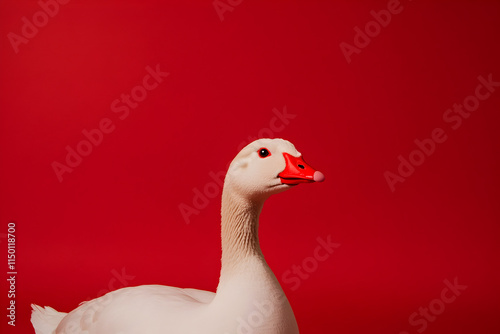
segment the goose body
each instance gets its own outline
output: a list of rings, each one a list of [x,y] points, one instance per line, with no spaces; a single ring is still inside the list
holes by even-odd
[[[299,334],[298,327],[291,307],[278,281],[266,262],[260,248],[258,237],[258,219],[265,200],[271,195],[288,189],[299,183],[323,181],[324,175],[305,164],[300,154],[290,142],[280,139],[258,139],[247,146],[235,157],[228,170],[223,187],[221,216],[222,264],[219,282],[216,293],[202,290],[186,289],[157,285],[147,285],[123,288],[82,304],[69,313],[58,312],[51,308],[33,305],[31,321],[37,334],[248,334]]]

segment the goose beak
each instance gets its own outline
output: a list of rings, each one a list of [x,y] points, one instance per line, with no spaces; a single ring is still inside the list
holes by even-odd
[[[316,170],[310,166],[304,161],[302,157],[295,157],[287,153],[283,153],[286,162],[286,166],[284,170],[278,175],[281,179],[281,183],[291,185],[296,185],[300,183],[323,182],[325,178],[324,174]]]

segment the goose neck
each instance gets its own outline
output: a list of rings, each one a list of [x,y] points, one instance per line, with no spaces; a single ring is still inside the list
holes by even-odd
[[[224,189],[222,196],[222,208],[221,213],[222,217],[221,228],[222,250],[222,272],[231,271],[240,266],[245,264],[245,260],[253,257],[262,257],[262,253],[260,249],[258,233],[259,216],[262,210],[263,205],[263,201],[253,200],[240,196],[236,196],[230,192]]]

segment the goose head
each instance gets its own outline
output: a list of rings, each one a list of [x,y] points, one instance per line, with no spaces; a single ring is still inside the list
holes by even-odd
[[[267,199],[270,195],[284,191],[302,183],[322,182],[325,177],[321,172],[316,170],[306,163],[293,144],[288,141],[281,139],[259,139],[245,146],[232,161],[226,174],[225,187],[231,187],[231,190],[241,196],[251,199]]]

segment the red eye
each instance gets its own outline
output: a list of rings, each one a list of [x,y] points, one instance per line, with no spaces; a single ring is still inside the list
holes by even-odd
[[[268,149],[264,148],[260,148],[262,149],[259,149],[258,153],[261,158],[265,158],[271,155],[271,154]]]

